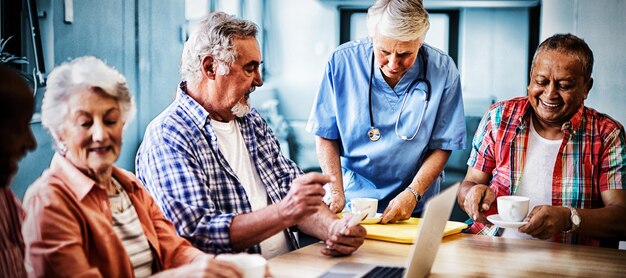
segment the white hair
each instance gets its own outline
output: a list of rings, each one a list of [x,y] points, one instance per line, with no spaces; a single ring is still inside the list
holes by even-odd
[[[368,9],[367,22],[368,33],[370,37],[374,37],[378,35],[402,41],[410,41],[418,39],[423,42],[430,26],[428,13],[424,8],[421,0],[378,0]]]
[[[214,12],[199,22],[197,29],[194,30],[185,44],[181,59],[180,73],[183,80],[188,81],[196,81],[201,78],[202,60],[207,56],[211,55],[216,62],[216,72],[221,75],[227,74],[231,65],[235,61],[237,54],[234,48],[234,38],[255,37],[258,31],[257,25],[251,21],[240,19],[222,12]]]
[[[120,107],[122,119],[125,125],[134,115],[135,111],[133,99],[129,91],[125,77],[119,72],[102,61],[92,56],[86,56],[77,58],[71,61],[63,63],[52,70],[48,77],[45,94],[42,103],[41,114],[42,124],[50,133],[58,145],[58,135],[62,132],[63,126],[69,111],[68,100],[72,94],[83,93],[87,91],[80,88],[94,89],[98,90],[115,99]]]

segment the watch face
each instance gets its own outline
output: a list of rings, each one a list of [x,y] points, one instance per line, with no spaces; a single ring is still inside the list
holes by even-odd
[[[573,215],[571,219],[573,224],[578,225],[580,224],[581,220],[579,216],[580,215]]]

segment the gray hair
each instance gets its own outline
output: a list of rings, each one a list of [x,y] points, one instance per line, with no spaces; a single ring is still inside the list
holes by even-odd
[[[217,73],[221,75],[227,74],[231,65],[235,61],[237,54],[234,48],[234,39],[245,37],[256,37],[258,30],[257,25],[251,21],[240,19],[222,12],[214,12],[199,22],[197,28],[190,36],[184,47],[181,59],[181,64],[180,73],[183,80],[190,81],[195,81],[201,78],[202,60],[209,55],[215,59],[217,67]]]
[[[85,89],[98,90],[113,98],[118,102],[121,112],[122,120],[125,124],[134,116],[135,110],[132,96],[129,91],[125,77],[119,72],[102,61],[92,56],[86,56],[77,58],[71,61],[63,63],[52,70],[48,77],[45,94],[42,103],[41,114],[42,124],[49,132],[58,145],[58,135],[62,132],[63,126],[69,111],[68,100],[72,94],[85,93]]]
[[[430,26],[428,13],[424,8],[421,0],[378,0],[368,9],[367,22],[368,33],[370,37],[381,35],[390,38],[402,41],[409,41],[419,39],[423,42]]]
[[[585,78],[588,80],[591,78],[594,61],[593,52],[584,40],[572,34],[556,34],[543,41],[538,47],[533,57],[531,68],[531,74],[534,67],[538,54],[542,51],[546,51],[550,50],[559,52],[574,56],[580,61]]]

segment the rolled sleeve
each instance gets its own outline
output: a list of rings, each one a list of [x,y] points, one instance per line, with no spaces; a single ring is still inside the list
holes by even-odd
[[[428,146],[429,149],[455,150],[466,148],[466,132],[463,103],[459,75],[458,71],[452,62],[450,64],[442,97],[437,114],[436,122]]]
[[[492,173],[496,163],[495,158],[493,153],[494,139],[495,138],[492,133],[494,130],[494,126],[497,126],[497,123],[491,121],[494,119],[498,119],[494,115],[498,113],[498,107],[485,113],[477,129],[472,141],[472,147],[469,159],[468,160],[467,165],[483,172],[488,173]]]
[[[337,114],[337,105],[335,99],[335,89],[332,71],[333,66],[330,61],[327,65],[326,70],[324,75],[308,120],[306,128],[307,131],[321,137],[329,139],[335,139],[339,138],[339,133],[336,116]]]
[[[604,150],[601,157],[600,182],[600,192],[613,189],[624,189],[624,184],[626,181],[626,143],[624,129],[621,125],[610,129],[609,134],[604,141]]]

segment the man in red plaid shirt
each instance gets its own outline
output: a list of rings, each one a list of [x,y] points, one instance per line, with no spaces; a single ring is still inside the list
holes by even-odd
[[[584,102],[592,86],[593,53],[583,40],[571,34],[556,34],[540,44],[533,59],[528,88],[528,96],[515,98],[492,105],[483,118],[473,140],[467,175],[458,194],[458,202],[474,222],[470,230],[475,233],[527,239],[532,238],[573,244],[617,246],[617,241],[626,238],[626,164],[626,144],[624,128],[621,124],[606,115],[584,106]],[[497,213],[495,198],[507,195],[529,196],[530,200],[530,212],[524,221],[529,222],[517,228],[499,228],[488,221],[487,216]]]

